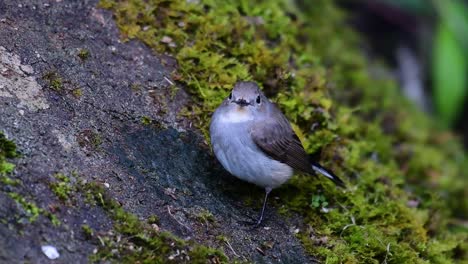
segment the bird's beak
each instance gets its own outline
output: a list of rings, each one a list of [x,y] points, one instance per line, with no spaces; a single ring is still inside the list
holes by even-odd
[[[235,101],[235,103],[242,107],[245,106],[249,105],[251,104],[244,99],[239,99]]]

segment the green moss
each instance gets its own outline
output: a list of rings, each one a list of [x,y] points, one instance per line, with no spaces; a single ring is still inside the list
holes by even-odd
[[[50,183],[50,187],[51,189],[58,198],[64,201],[68,200],[69,198],[70,192],[72,192],[73,188],[70,182],[70,178],[61,173],[56,173],[58,174],[54,174],[55,181]]]
[[[73,90],[72,89],[72,93],[76,98],[80,98],[83,94],[82,89],[78,88],[77,88]]]
[[[149,117],[145,116],[144,116],[142,117],[141,118],[141,123],[146,126],[151,124],[152,122],[152,121]]]
[[[142,86],[140,83],[132,83],[131,86],[132,91],[133,91],[137,92],[141,90]]]
[[[94,134],[94,135],[91,139],[91,143],[95,148],[99,147],[102,143],[102,139],[100,135],[98,134]]]
[[[13,164],[6,161],[7,157],[9,160],[18,156],[16,149],[16,145],[11,141],[6,138],[3,133],[0,132],[0,182],[5,186],[17,186],[20,184],[19,180],[12,179],[6,175],[11,172],[12,172],[15,166]],[[24,210],[28,217],[29,222],[33,222],[37,220],[42,211],[43,210],[35,205],[35,203],[27,201],[25,198],[18,193],[8,190],[7,194],[10,198],[16,201]]]
[[[211,248],[204,246],[198,245],[194,247],[193,247],[191,251],[189,252],[188,257],[189,257],[190,263],[227,263],[227,259],[219,250]]]
[[[13,141],[8,140],[2,132],[0,132],[0,157],[2,157],[2,159],[7,158],[14,158],[18,155],[16,150],[16,146]]]
[[[0,174],[0,183],[1,183],[6,186],[16,186],[20,184],[20,181],[16,179],[12,179],[9,177],[5,175]],[[10,169],[13,169],[15,165],[11,164],[12,168]]]
[[[3,133],[0,132],[0,183],[1,183],[0,187],[5,186],[10,186],[6,190],[2,190],[22,208],[27,216],[30,223],[34,222],[43,214],[48,217],[53,225],[56,226],[60,225],[60,222],[56,216],[50,212],[43,209],[37,206],[35,202],[30,199],[28,199],[19,193],[13,190],[21,187],[22,183],[20,179],[13,179],[7,175],[12,172],[15,166],[13,164],[6,161],[6,158],[12,159],[19,156],[16,149],[16,145],[11,141],[6,139]]]
[[[215,222],[215,218],[213,214],[208,210],[204,208],[196,215],[196,216],[199,221],[201,221],[207,225],[209,224],[207,223],[213,223]]]
[[[170,100],[174,100],[180,89],[181,88],[177,87],[174,83],[174,85],[172,85],[169,87],[170,91],[170,95],[169,96]]]
[[[227,237],[224,235],[218,235],[217,237],[216,235],[216,240],[220,241],[221,242],[225,243],[229,241]]]
[[[37,220],[37,219],[43,212],[43,210],[37,206],[34,202],[27,201],[23,196],[17,193],[13,192],[8,192],[8,196],[14,200],[22,207],[29,218],[28,219],[30,223],[32,223]]]
[[[42,78],[48,82],[49,89],[50,88],[57,92],[61,92],[63,90],[64,86],[62,78],[55,72],[47,72]]]
[[[61,221],[59,220],[55,214],[48,212],[46,212],[47,217],[48,217],[51,222],[53,226],[57,227],[61,225]]]
[[[90,56],[90,53],[88,49],[80,49],[77,56],[83,61],[87,60]]]
[[[134,215],[126,211],[114,200],[108,196],[103,187],[95,183],[86,183],[82,188],[88,202],[102,207],[113,221],[113,230],[108,235],[104,236],[95,237],[91,229],[86,226],[82,226],[83,231],[88,236],[99,241],[99,248],[97,253],[89,258],[92,262],[113,261],[117,261],[120,263],[167,263],[168,261],[198,263],[206,263],[207,260],[216,261],[213,263],[226,263],[227,259],[225,255],[219,250],[200,245],[182,240],[167,232],[161,232],[151,227],[152,223],[158,222],[157,217],[153,216],[148,219],[147,223],[142,222]]]
[[[382,66],[366,62],[359,50],[358,36],[344,23],[345,15],[329,0],[306,1],[300,6],[294,6],[294,2],[285,0],[235,1],[202,0],[198,1],[150,1],[138,0],[120,1],[102,0],[101,6],[112,10],[124,39],[137,38],[159,53],[172,54],[180,67],[172,74],[172,79],[182,84],[193,97],[193,103],[184,111],[208,139],[209,117],[237,80],[256,80],[286,114],[309,153],[320,152],[323,163],[345,179],[349,187],[345,190],[336,189],[331,183],[299,175],[278,191],[287,212],[294,211],[303,216],[308,228],[298,234],[308,252],[326,263],[443,263],[467,260],[468,255],[461,250],[467,248],[467,233],[460,228],[452,228],[457,218],[468,218],[467,161],[459,143],[453,136],[442,131],[433,123],[402,99],[394,82],[385,76],[370,76],[368,69],[381,69]],[[323,208],[325,201],[327,210],[311,210],[311,208]]]
[[[81,227],[82,231],[87,239],[91,239],[94,235],[94,232],[92,228],[88,225],[82,225]]]
[[[100,146],[102,143],[102,138],[100,134],[96,131],[89,129],[85,129],[78,134],[77,139],[79,146],[88,150],[98,150]]]
[[[6,159],[10,159],[14,158],[18,156],[18,154],[16,150],[16,146],[12,141],[8,140],[2,132],[0,132],[0,179],[3,183],[7,185],[10,183],[11,184],[15,184],[9,178],[4,175],[14,170],[14,164],[7,162]]]
[[[158,224],[160,223],[159,218],[155,215],[151,215],[153,216],[148,217],[147,222],[149,224]]]

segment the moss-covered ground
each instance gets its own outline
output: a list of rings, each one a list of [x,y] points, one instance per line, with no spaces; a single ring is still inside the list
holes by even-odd
[[[210,114],[223,99],[237,80],[253,80],[258,82],[272,99],[276,101],[291,121],[307,150],[312,153],[320,153],[322,162],[347,181],[348,188],[344,190],[337,189],[330,183],[299,175],[278,192],[282,203],[286,203],[283,213],[296,212],[304,217],[306,225],[298,234],[308,252],[326,263],[447,263],[468,261],[467,229],[458,222],[468,217],[467,165],[464,153],[454,136],[438,129],[436,122],[430,120],[402,99],[395,84],[387,75],[380,65],[366,61],[358,48],[359,38],[345,23],[346,16],[330,0],[316,0],[296,7],[292,1],[280,0],[249,1],[219,0],[182,1],[160,0],[130,0],[124,1],[102,0],[100,5],[113,11],[124,39],[139,39],[159,53],[166,53],[177,58],[178,66],[171,78],[193,95],[193,105],[185,111],[193,115],[196,123],[206,137]]]
[[[16,149],[16,145],[11,141],[6,138],[4,134],[0,132],[0,174],[2,177],[13,170],[15,166],[11,163],[6,160],[8,159],[12,159],[16,157],[18,155]]]
[[[80,185],[81,194],[86,195],[88,203],[102,207],[113,222],[113,229],[104,235],[97,235],[91,227],[87,225],[82,225],[82,231],[88,239],[95,240],[96,244],[100,245],[97,253],[91,256],[91,261],[99,263],[103,261],[112,261],[120,263],[165,263],[169,262],[178,263],[227,263],[227,258],[222,251],[182,240],[168,232],[160,231],[157,225],[158,220],[155,216],[151,217],[145,222],[139,220],[135,215],[125,211],[117,202],[108,196],[104,188],[100,185],[96,183],[85,183]]]
[[[113,261],[121,263],[167,263],[168,260],[174,263],[227,263],[227,257],[219,250],[190,242],[185,241],[167,232],[160,231],[158,225],[158,218],[154,216],[148,218],[146,222],[139,220],[137,216],[124,210],[121,205],[108,195],[103,186],[94,182],[88,183],[76,180],[78,176],[77,172],[72,172],[70,176],[75,178],[75,183],[71,181],[70,177],[60,173],[53,175],[54,180],[49,184],[52,191],[62,202],[74,203],[78,200],[84,200],[87,206],[98,206],[102,208],[112,223],[112,229],[108,232],[97,233],[88,225],[82,225],[82,231],[85,238],[94,242],[99,245],[98,249],[90,258],[91,262]],[[29,223],[33,223],[41,216],[46,216],[54,226],[60,226],[60,220],[51,212],[36,205],[33,198],[27,198],[18,192],[14,191],[7,187],[21,186],[21,180],[12,179],[8,175],[14,170],[15,165],[8,161],[18,156],[15,144],[9,140],[0,131],[0,188],[23,209]],[[210,214],[206,214],[204,220],[209,221]],[[23,222],[22,218],[17,220]]]
[[[8,174],[14,171],[15,165],[8,161],[15,158],[19,155],[16,149],[16,146],[13,141],[8,140],[0,130],[0,187],[6,190],[7,195],[17,203],[23,210],[28,219],[25,219],[29,222],[34,222],[43,212],[42,208],[37,207],[35,203],[28,200],[24,197],[18,193],[8,187],[18,186],[22,183],[19,180],[10,178]],[[22,221],[22,219],[18,219],[18,221]]]

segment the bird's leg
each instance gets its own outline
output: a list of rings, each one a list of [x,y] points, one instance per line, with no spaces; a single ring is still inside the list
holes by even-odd
[[[263,219],[264,212],[266,207],[267,201],[268,196],[272,189],[270,188],[266,188],[265,191],[266,192],[265,195],[263,205],[259,219],[258,218],[256,225],[255,223],[255,227],[258,227],[261,223]]]

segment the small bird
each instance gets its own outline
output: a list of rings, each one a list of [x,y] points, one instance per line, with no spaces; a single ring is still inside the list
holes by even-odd
[[[210,136],[213,150],[215,155],[225,169],[238,178],[264,188],[266,192],[261,213],[255,226],[259,226],[262,222],[268,196],[271,191],[286,182],[293,175],[294,169],[314,176],[317,171],[340,186],[344,186],[343,182],[334,174],[317,163],[309,161],[309,157],[287,119],[275,104],[269,101],[255,82],[240,81],[236,83],[230,94],[215,111],[212,117],[210,125]]]

